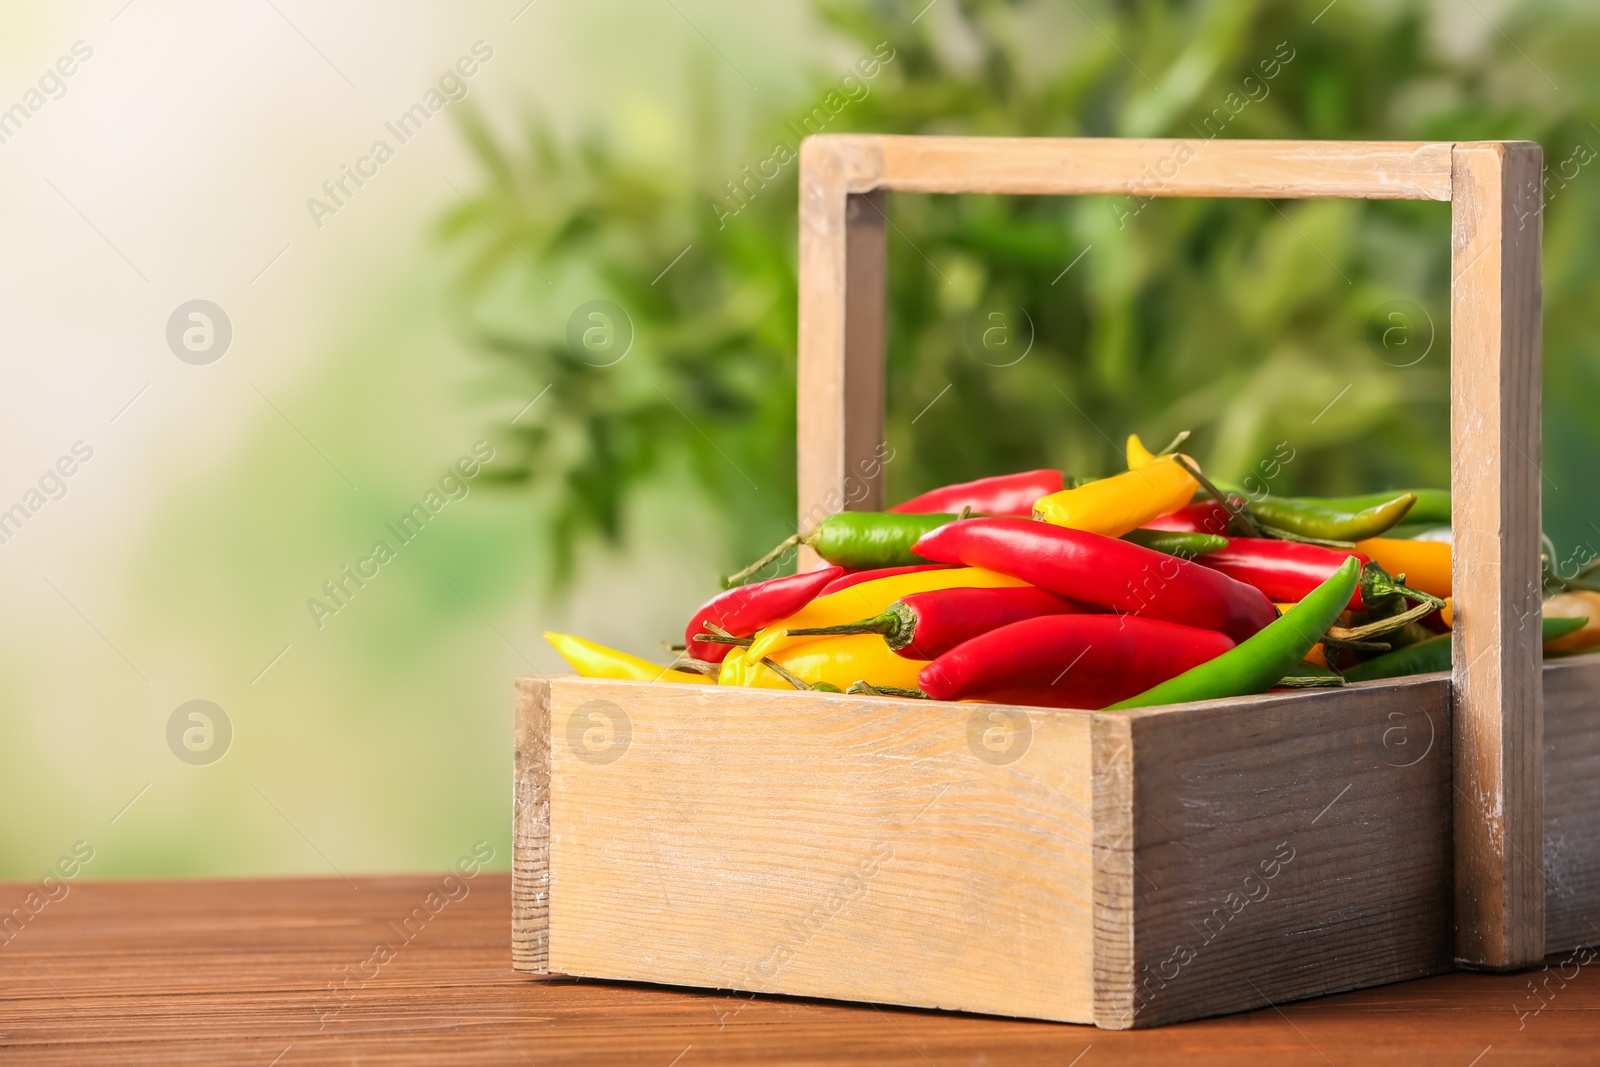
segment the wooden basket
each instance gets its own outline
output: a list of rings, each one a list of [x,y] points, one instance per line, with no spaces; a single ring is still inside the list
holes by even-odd
[[[1600,936],[1600,655],[1540,664],[1540,148],[1526,142],[1380,143],[815,136],[801,150],[799,431],[801,522],[881,502],[874,461],[883,427],[884,192],[891,189],[946,193],[1432,199],[1453,203],[1451,378],[1455,620],[1453,672],[1323,690],[1108,713],[566,678],[519,681],[516,705],[513,952],[519,970],[833,998],[1132,1027],[1189,1019],[1468,966],[1509,970]]]

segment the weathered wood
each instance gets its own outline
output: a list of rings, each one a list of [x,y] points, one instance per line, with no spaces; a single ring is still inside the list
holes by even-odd
[[[553,682],[550,967],[562,973],[1089,1022],[1092,1018],[1089,713],[803,693],[557,678]],[[568,744],[565,721],[596,707],[627,727],[594,751]]]
[[[512,949],[513,965],[518,971],[548,973],[550,801],[549,778],[550,750],[550,685],[545,679],[518,679],[513,721],[513,766]]]
[[[1457,144],[1453,150],[1451,369],[1454,636],[1453,641],[1457,957],[1464,966],[1518,968],[1542,958],[1545,942],[1543,858],[1539,527],[1542,472],[1540,465],[1542,151],[1526,141]]]
[[[1450,744],[1448,678],[1436,676],[1101,715],[1095,721],[1096,1023],[1110,1029],[1152,1026],[1446,971],[1451,967]],[[1101,890],[1107,852],[1115,852],[1115,895]]]
[[[836,156],[811,139],[802,146],[800,173],[800,257],[797,430],[798,440],[799,531],[803,532],[822,519],[840,510],[876,510],[882,507],[884,376],[884,302],[885,220],[882,191],[853,190]],[[810,549],[802,548],[800,567],[805,570],[818,562]]]
[[[856,190],[880,188],[933,193],[990,193],[1024,195],[1125,195],[1129,196],[1408,199],[1447,200],[1451,199],[1451,147],[1450,143],[1408,142],[941,137],[841,133],[810,138],[804,148],[837,158],[843,178]]]
[[[1544,665],[1544,810],[1545,938],[1550,954],[1600,943],[1600,652],[1577,657],[1553,659]]]

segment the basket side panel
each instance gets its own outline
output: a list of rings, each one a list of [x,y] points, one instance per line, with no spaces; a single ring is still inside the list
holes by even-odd
[[[1234,703],[1220,702],[1131,713],[1133,947],[1130,1002],[1126,1014],[1096,1019],[1103,1027],[1140,1027],[1262,1007],[1293,999],[1413,978],[1450,969],[1452,960],[1451,737],[1448,678],[1440,675]]]
[[[567,974],[1080,1021],[1091,1020],[1089,714],[779,691],[557,679],[553,684],[550,964]]]
[[[1583,946],[1600,944],[1600,652],[1571,659],[1552,660],[1544,665],[1544,837],[1546,952],[1552,954]]]
[[[549,814],[550,685],[546,680],[525,678],[517,681],[514,714],[512,924],[513,965],[516,970],[534,973],[548,973],[549,867]]]

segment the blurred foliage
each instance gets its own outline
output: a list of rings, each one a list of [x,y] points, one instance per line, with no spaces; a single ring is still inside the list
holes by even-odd
[[[830,0],[816,9],[843,41],[836,68],[819,71],[812,97],[792,101],[752,132],[731,135],[719,115],[719,94],[747,89],[716,55],[696,67],[692,127],[672,132],[668,158],[643,158],[613,130],[566,143],[537,119],[510,145],[470,114],[463,127],[485,171],[481,189],[441,222],[445,239],[466,250],[457,292],[463,329],[503,364],[493,388],[516,399],[550,391],[508,430],[517,464],[508,479],[529,485],[553,537],[552,578],[570,577],[577,545],[622,536],[629,500],[646,479],[690,478],[728,524],[730,565],[793,532],[796,162],[735,200],[727,185],[796,140],[791,125],[839,92],[827,131],[1008,135],[1465,140],[1538,139],[1546,150],[1546,520],[1557,541],[1600,543],[1585,457],[1600,449],[1600,376],[1596,232],[1600,98],[1600,14],[1590,5],[1529,2],[1489,16],[1477,7],[1365,0],[1320,4],[1258,0],[1045,3],[968,0],[898,3]],[[1449,205],[1398,202],[895,196],[889,199],[889,500],[948,482],[1047,464],[1080,474],[1115,470],[1128,431],[1158,443],[1188,427],[1193,454],[1217,476],[1237,480],[1285,440],[1296,452],[1273,489],[1335,492],[1448,482]],[[571,309],[602,296],[627,310],[634,344],[623,361],[601,368],[575,356],[565,339]],[[1032,323],[1032,350],[1009,367],[973,342],[995,310]],[[894,52],[872,79],[840,80],[883,42]]]

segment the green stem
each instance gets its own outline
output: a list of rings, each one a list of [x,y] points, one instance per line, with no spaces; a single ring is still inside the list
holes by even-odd
[[[846,689],[847,694],[861,695],[884,696],[918,699],[928,699],[927,694],[921,690],[886,686],[874,686],[864,681],[857,680]]]
[[[1244,536],[1255,537],[1262,536],[1259,526],[1250,515],[1246,507],[1235,507],[1227,495],[1223,493],[1185,456],[1177,455],[1176,462],[1195,478],[1202,488],[1216,500],[1244,532]]]
[[[780,558],[792,548],[804,543],[804,537],[798,533],[785,540],[757,561],[723,580],[724,588],[731,588],[741,583],[745,578],[759,571],[772,562]]]

